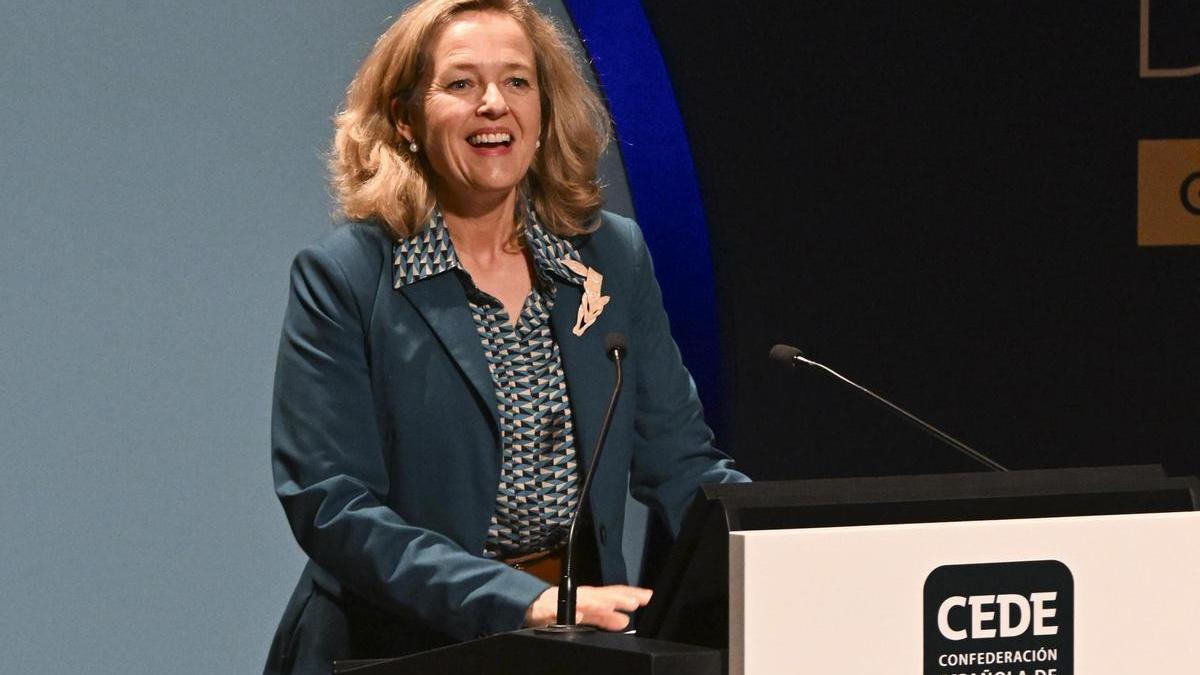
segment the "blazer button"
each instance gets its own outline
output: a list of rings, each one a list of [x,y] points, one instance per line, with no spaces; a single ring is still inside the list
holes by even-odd
[[[601,526],[599,530],[599,534],[600,540],[601,545],[605,545],[607,542],[607,531],[605,526]]]

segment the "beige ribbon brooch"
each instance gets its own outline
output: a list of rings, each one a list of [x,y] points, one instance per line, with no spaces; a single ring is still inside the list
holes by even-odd
[[[600,294],[603,278],[602,274],[578,261],[570,258],[561,258],[561,262],[572,271],[583,278],[584,293],[578,310],[576,323],[572,330],[574,335],[581,336],[593,325],[611,298]]]

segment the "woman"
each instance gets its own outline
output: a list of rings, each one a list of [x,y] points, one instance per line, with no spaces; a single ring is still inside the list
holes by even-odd
[[[524,0],[430,0],[413,5],[380,39],[351,84],[337,130],[331,162],[334,186],[348,223],[296,256],[277,369],[272,436],[276,489],[298,541],[310,558],[273,642],[266,672],[327,672],[331,659],[395,655],[555,620],[557,588],[521,568],[554,560],[578,501],[577,492],[615,376],[602,344],[610,331],[629,336],[625,389],[592,487],[590,528],[595,585],[579,589],[578,620],[615,631],[626,626],[629,612],[649,601],[649,590],[625,586],[621,541],[625,491],[649,504],[676,533],[684,510],[700,483],[745,480],[712,444],[693,388],[671,337],[645,246],[633,221],[602,212],[595,169],[607,135],[603,109],[557,30]]]

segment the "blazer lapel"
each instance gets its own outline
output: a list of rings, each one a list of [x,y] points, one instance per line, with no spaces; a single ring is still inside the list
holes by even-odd
[[[580,337],[572,333],[582,296],[581,287],[556,280],[556,298],[551,314],[552,325],[562,358],[570,397],[575,430],[575,439],[580,458],[580,476],[588,468],[615,376],[612,365],[604,354],[604,316]]]
[[[495,432],[499,430],[499,417],[493,382],[463,287],[453,273],[444,273],[401,287],[399,291],[406,296],[421,315],[455,362],[459,369],[475,390],[485,408],[489,411]]]

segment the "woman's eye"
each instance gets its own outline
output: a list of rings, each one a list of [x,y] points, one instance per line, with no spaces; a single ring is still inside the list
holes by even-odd
[[[511,85],[517,88],[526,88],[530,86],[529,80],[519,77],[515,77],[510,80]]]
[[[449,83],[445,88],[452,90],[463,90],[469,87],[469,81],[464,79],[460,79]]]

